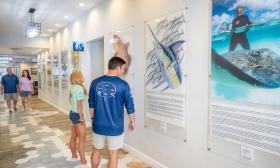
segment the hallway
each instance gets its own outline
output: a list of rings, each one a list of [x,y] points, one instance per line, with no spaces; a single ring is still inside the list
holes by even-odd
[[[70,123],[67,116],[55,108],[36,97],[32,97],[32,109],[28,112],[23,111],[19,104],[19,110],[10,114],[9,113],[2,97],[0,101],[0,154],[0,167],[3,168],[67,168],[78,167],[79,163],[75,163],[70,162],[71,155],[68,146],[68,142],[70,134]],[[147,165],[135,158],[122,149],[119,154],[119,168],[150,168]],[[86,150],[88,165],[90,162],[90,157],[92,145],[91,144],[92,139],[91,132],[91,128],[87,128],[87,135]],[[102,151],[102,160],[100,166],[102,168],[108,167],[106,165],[108,157],[106,150]]]

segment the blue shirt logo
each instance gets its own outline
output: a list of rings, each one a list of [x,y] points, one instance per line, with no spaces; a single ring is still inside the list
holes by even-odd
[[[98,83],[98,84],[96,88],[97,95],[102,97],[104,98],[108,98],[115,97],[116,91],[116,86],[113,84],[109,82],[102,82]]]

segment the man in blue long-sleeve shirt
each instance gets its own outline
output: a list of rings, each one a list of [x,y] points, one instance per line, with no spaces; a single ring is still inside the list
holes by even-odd
[[[122,59],[118,57],[112,57],[107,65],[109,70],[107,74],[92,81],[90,88],[88,101],[91,115],[92,119],[93,139],[93,150],[91,158],[92,168],[98,168],[101,160],[101,151],[103,148],[106,140],[107,140],[109,149],[109,157],[108,168],[117,168],[118,160],[118,150],[122,147],[123,143],[124,135],[124,107],[126,108],[130,121],[128,127],[129,130],[134,130],[135,126],[135,113],[134,107],[133,100],[128,83],[120,78],[119,76],[123,75],[124,71],[123,66],[126,62]]]

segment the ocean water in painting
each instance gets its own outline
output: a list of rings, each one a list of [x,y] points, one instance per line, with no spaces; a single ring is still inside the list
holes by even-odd
[[[241,28],[237,31],[246,31],[246,36],[250,45],[250,49],[244,50],[240,44],[238,44],[234,51],[229,51],[231,36],[231,22],[235,15],[235,11],[229,8],[235,4],[226,4],[229,6],[219,6],[219,4],[214,2],[212,22],[216,22],[216,23],[212,23],[212,62],[211,66],[212,80],[212,97],[214,98],[235,101],[248,102],[269,105],[280,105],[280,25],[280,20],[279,15],[267,19],[261,18],[267,11],[263,9],[258,11],[249,10],[250,6],[248,6],[247,13],[252,21],[252,25]],[[217,25],[217,16],[224,19],[224,22]],[[254,20],[249,14],[253,12],[257,13]]]

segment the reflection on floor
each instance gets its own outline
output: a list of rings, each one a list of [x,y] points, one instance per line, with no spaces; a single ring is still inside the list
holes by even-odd
[[[9,113],[2,98],[0,101],[0,167],[7,168],[70,168],[78,167],[78,163],[73,163],[69,161],[71,157],[68,147],[68,142],[70,134],[70,123],[67,116],[53,107],[47,104],[36,97],[34,97],[32,101],[32,110],[25,112],[20,108],[19,108],[18,112]],[[119,156],[119,168],[150,168],[147,165],[135,158],[122,149]],[[86,151],[88,164],[90,163],[91,145],[92,138],[91,133],[91,129],[87,129],[87,134]],[[105,168],[108,160],[108,155],[105,149],[102,154],[101,168]]]

